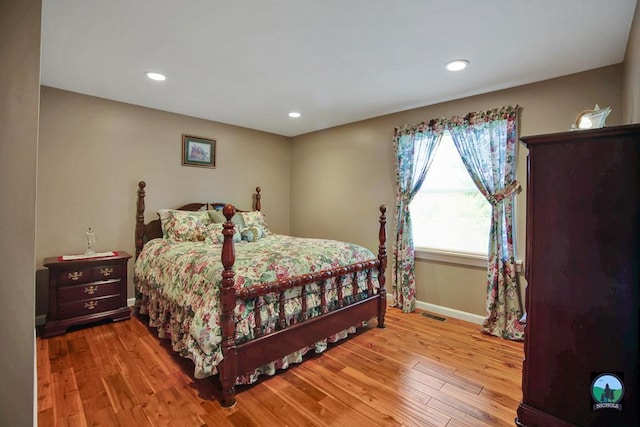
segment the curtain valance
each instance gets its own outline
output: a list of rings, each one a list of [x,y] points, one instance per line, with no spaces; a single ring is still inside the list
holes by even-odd
[[[478,125],[497,120],[515,120],[519,109],[519,105],[511,106],[510,105],[484,111],[470,112],[463,116],[455,116],[448,118],[437,118],[413,124],[406,124],[400,127],[395,128],[394,133],[394,140],[404,135],[412,135],[418,133],[422,133],[433,132],[440,133],[449,128],[460,126]]]

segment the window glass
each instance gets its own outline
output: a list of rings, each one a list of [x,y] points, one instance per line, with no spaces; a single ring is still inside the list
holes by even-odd
[[[449,133],[445,132],[421,188],[412,201],[410,207],[412,221],[414,247],[443,251],[487,255],[491,215],[491,205],[479,191],[466,170]]]

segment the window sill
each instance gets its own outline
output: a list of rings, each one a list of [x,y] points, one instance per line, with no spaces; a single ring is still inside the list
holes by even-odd
[[[473,267],[487,268],[488,259],[485,255],[466,253],[442,251],[438,250],[423,248],[415,248],[415,258],[421,260],[434,261]],[[516,272],[519,273],[523,272],[522,260],[516,260]]]
[[[416,259],[442,262],[461,265],[486,268],[487,266],[487,256],[478,254],[474,254],[442,251],[432,249],[420,248],[415,248],[415,255]]]

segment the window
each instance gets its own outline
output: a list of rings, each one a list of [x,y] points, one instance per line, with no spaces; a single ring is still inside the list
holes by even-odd
[[[488,251],[488,244],[491,216],[491,205],[479,191],[467,171],[449,133],[445,131],[439,146],[421,188],[412,201],[410,207],[412,221],[414,245],[419,253],[422,248],[428,251],[471,255],[469,256],[478,258],[486,258]]]

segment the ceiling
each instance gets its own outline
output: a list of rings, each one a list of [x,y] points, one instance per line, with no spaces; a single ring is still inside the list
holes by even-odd
[[[41,81],[43,85],[152,108],[279,134],[293,136],[373,117],[534,82],[622,62],[637,0],[267,0],[120,0],[98,1],[76,0],[43,0]],[[463,57],[471,63],[464,71],[451,72],[444,69],[447,61]],[[165,73],[167,81],[157,83],[144,76],[145,70]],[[289,111],[301,112],[301,118],[288,118]]]

